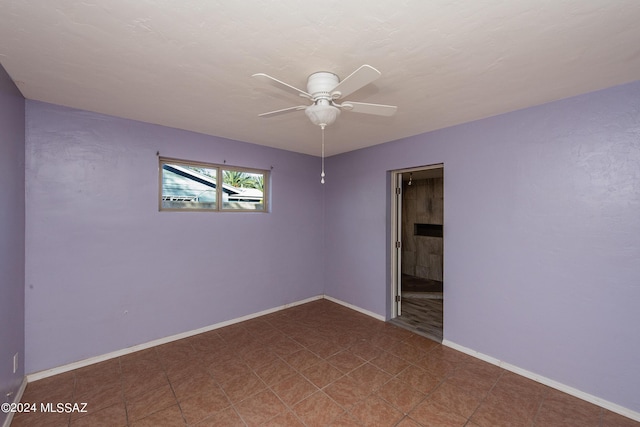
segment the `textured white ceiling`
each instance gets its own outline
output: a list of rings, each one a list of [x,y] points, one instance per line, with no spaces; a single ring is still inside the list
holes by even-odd
[[[305,90],[306,76],[317,71],[331,71],[343,78],[364,63],[381,70],[382,78],[347,97],[353,101],[398,105],[398,114],[389,118],[345,112],[327,130],[327,155],[331,155],[640,79],[640,2],[636,0],[388,0],[334,0],[312,1],[288,0],[81,0],[4,0],[0,2],[0,61],[27,98],[315,155],[320,154],[320,129],[310,123],[302,111],[266,119],[256,117],[259,113],[301,104],[301,100],[251,78],[254,73],[263,72]]]

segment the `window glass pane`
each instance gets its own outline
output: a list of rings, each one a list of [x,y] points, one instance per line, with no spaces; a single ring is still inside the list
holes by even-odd
[[[177,163],[162,162],[162,209],[217,209],[216,202],[216,180],[217,168],[209,168],[201,166]]]
[[[160,210],[200,210],[238,212],[268,212],[267,189],[270,171],[232,166],[227,166],[160,157]],[[219,178],[221,182],[217,186]]]
[[[222,169],[223,182],[222,195],[223,200],[222,207],[225,210],[238,210],[265,211],[265,206],[264,194],[265,188],[265,173],[244,170]]]

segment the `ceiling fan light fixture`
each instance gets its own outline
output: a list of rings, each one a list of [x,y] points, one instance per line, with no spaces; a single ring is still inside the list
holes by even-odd
[[[397,106],[343,101],[339,103],[335,102],[371,83],[382,75],[374,68],[365,64],[341,81],[336,74],[328,72],[317,72],[310,75],[307,80],[307,91],[301,90],[289,84],[263,73],[254,74],[253,77],[275,86],[287,92],[310,100],[314,104],[307,106],[301,105],[259,114],[260,117],[270,117],[289,112],[304,110],[306,115],[311,122],[321,128],[322,136],[322,161],[321,184],[325,183],[324,161],[325,155],[324,151],[325,146],[324,135],[325,127],[334,123],[343,108],[348,111],[383,116],[390,116],[396,113]]]
[[[330,125],[335,122],[340,113],[340,109],[327,103],[321,103],[319,102],[315,104],[310,106],[305,109],[305,113],[312,123],[318,126],[323,127]]]

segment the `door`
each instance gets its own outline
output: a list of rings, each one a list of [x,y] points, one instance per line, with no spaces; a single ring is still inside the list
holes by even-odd
[[[395,221],[393,246],[395,271],[394,284],[395,317],[402,315],[402,303],[401,299],[402,291],[402,181],[402,173],[396,173],[394,177],[394,189]]]
[[[442,340],[443,324],[443,275],[444,173],[443,164],[393,171],[391,175],[391,254],[392,290],[391,317],[396,323],[440,341]]]

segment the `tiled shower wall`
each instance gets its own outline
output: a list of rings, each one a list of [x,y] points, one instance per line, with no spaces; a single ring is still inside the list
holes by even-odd
[[[431,178],[429,179],[414,180],[410,186],[404,183],[403,188],[402,227],[402,273],[427,279],[442,281],[443,277],[443,241],[441,237],[420,236],[414,234],[414,227],[415,223],[443,225],[443,178]]]

